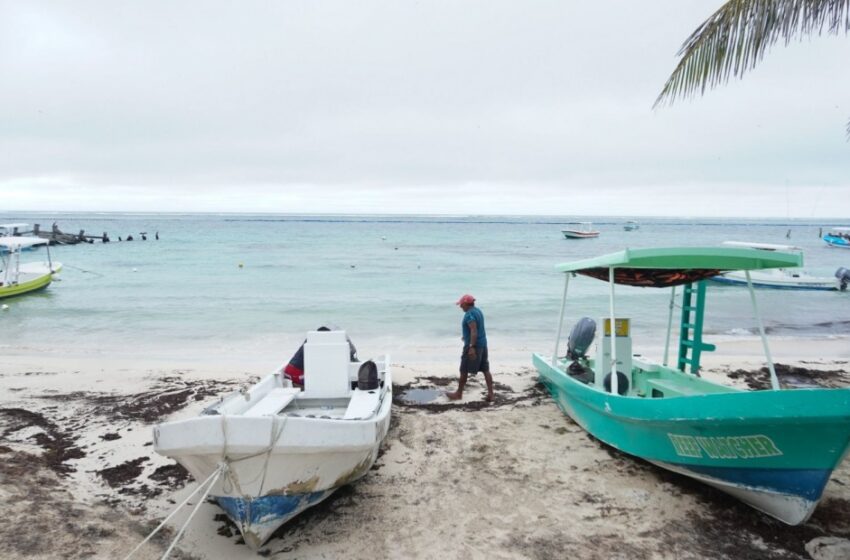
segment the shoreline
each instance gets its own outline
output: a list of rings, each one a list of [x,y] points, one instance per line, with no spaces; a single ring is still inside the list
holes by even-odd
[[[437,558],[544,558],[571,555],[584,558],[683,558],[760,556],[770,558],[830,558],[810,555],[808,548],[830,551],[850,543],[850,464],[837,469],[812,520],[799,527],[787,527],[721,493],[621,453],[596,441],[564,415],[539,385],[525,349],[515,349],[492,364],[498,399],[492,406],[483,405],[483,380],[472,378],[462,401],[450,404],[443,396],[423,406],[394,400],[392,426],[377,463],[367,476],[286,524],[262,549],[271,558],[374,557]],[[223,360],[214,352],[203,361],[125,358],[119,355],[79,357],[43,356],[21,349],[0,364],[0,494],[7,498],[9,512],[0,527],[0,544],[12,558],[123,557],[197,486],[172,461],[152,453],[151,430],[157,421],[194,416],[213,399],[272,371],[282,360],[269,363],[268,358]],[[203,504],[172,557],[205,559],[256,558],[215,505]],[[850,345],[847,337],[818,340],[786,337],[770,346],[776,363],[850,374]],[[456,351],[434,362],[430,350],[413,352],[420,360],[392,360],[395,390],[426,386],[441,390],[457,386]],[[764,365],[759,339],[726,340],[716,353],[704,354],[706,370],[712,378],[737,385],[746,381],[727,374],[740,370],[756,371]],[[171,540],[163,536],[146,545],[134,558],[159,558]],[[188,505],[170,523],[172,538],[192,508]],[[60,521],[63,517],[78,517],[80,530]],[[368,527],[392,527],[367,534]]]

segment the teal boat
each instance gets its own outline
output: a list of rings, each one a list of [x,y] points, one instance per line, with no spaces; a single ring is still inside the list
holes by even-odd
[[[816,507],[833,470],[843,461],[850,445],[850,389],[781,389],[769,351],[749,271],[802,266],[802,254],[734,247],[676,248],[629,249],[596,258],[559,265],[556,269],[565,273],[564,298],[556,343],[552,356],[534,354],[533,360],[541,379],[563,411],[596,438],[617,449],[715,487],[790,525],[805,523]],[[711,382],[699,375],[701,353],[716,349],[702,339],[707,278],[732,270],[742,270],[747,277],[754,316],[760,332],[771,380],[772,390],[750,391]],[[666,346],[660,364],[632,353],[630,319],[615,314],[615,288],[617,284],[671,289]],[[595,357],[587,355],[597,324],[590,318],[581,318],[570,334],[565,357],[561,343],[569,282],[577,274],[610,282],[610,310],[603,320]],[[681,314],[678,354],[668,366],[676,289],[681,286]]]

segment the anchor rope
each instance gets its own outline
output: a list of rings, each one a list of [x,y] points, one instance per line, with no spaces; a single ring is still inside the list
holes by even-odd
[[[100,277],[104,277],[105,276],[101,273],[95,271],[89,270],[88,270],[74,266],[72,265],[64,264],[61,266],[77,270],[81,272],[86,273],[93,274]]]
[[[169,547],[161,558],[161,560],[166,560],[176,545],[196,513],[204,503],[211,490],[218,478],[225,470],[229,470],[229,466],[222,465],[216,470],[215,477],[207,487],[203,495],[185,522]]]
[[[128,560],[147,542],[161,529],[165,526],[168,521],[184,506],[211,480],[221,474],[222,471],[228,467],[224,464],[220,464],[218,468],[187,497],[182,503],[175,507],[173,511],[140,543],[126,556],[125,555],[124,560]],[[211,489],[212,484],[208,485]]]

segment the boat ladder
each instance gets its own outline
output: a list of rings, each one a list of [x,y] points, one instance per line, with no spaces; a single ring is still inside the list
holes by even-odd
[[[705,343],[702,338],[705,304],[706,284],[704,280],[696,283],[689,283],[684,286],[681,321],[680,326],[679,349],[677,366],[679,370],[685,372],[688,365],[690,366],[690,373],[699,376],[700,359],[702,351],[715,351],[715,345]]]

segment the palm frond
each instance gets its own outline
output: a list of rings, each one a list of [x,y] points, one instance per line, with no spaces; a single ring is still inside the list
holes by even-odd
[[[681,59],[656,100],[654,106],[680,98],[688,97],[697,92],[703,94],[708,89],[728,81],[731,76],[739,77],[756,66],[771,46],[783,38],[786,45],[794,38],[815,34],[837,34],[850,32],[850,0],[729,0],[693,32],[677,53]]]

